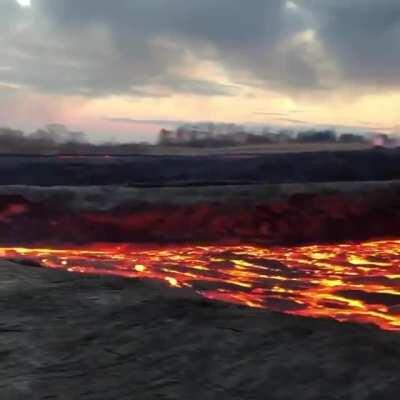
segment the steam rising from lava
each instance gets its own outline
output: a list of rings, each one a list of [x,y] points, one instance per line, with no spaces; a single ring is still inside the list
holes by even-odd
[[[250,246],[196,246],[186,245],[170,247],[141,247],[130,245],[110,245],[100,244],[84,248],[65,249],[13,248],[0,248],[0,258],[33,260],[49,268],[59,268],[86,274],[105,274],[163,280],[176,287],[191,287],[206,298],[309,317],[329,317],[337,320],[377,324],[381,329],[400,331],[400,240],[358,243],[357,244],[323,245],[296,247],[263,248]]]

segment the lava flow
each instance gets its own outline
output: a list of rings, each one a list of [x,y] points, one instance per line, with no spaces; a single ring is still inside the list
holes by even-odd
[[[0,259],[30,259],[50,268],[62,268],[72,272],[95,274],[104,274],[165,280],[172,286],[192,288],[207,298],[308,317],[327,317],[342,321],[372,323],[386,330],[400,331],[400,239],[357,244],[323,245],[296,247],[265,248],[249,246],[208,246],[140,247],[132,245],[95,245],[84,249],[0,248]]]

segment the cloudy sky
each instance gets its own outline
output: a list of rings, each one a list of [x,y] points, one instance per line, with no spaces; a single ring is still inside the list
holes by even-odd
[[[332,124],[397,132],[400,119],[400,5],[399,0],[89,0],[0,0],[0,124],[30,130],[50,122],[64,123],[75,129],[85,130],[94,139],[114,137],[118,139],[151,139],[161,126],[171,126],[182,121],[212,121],[298,126],[310,124]]]

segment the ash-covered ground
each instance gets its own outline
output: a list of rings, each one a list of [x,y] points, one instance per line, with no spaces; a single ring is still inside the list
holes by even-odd
[[[0,266],[0,361],[0,386],[2,399],[91,399],[95,400],[168,399],[291,399],[318,400],[323,399],[392,400],[398,397],[400,386],[398,361],[400,356],[400,336],[371,327],[352,324],[342,324],[329,320],[315,320],[256,311],[242,307],[206,301],[186,290],[167,288],[161,283],[105,277],[95,277],[2,262]]]

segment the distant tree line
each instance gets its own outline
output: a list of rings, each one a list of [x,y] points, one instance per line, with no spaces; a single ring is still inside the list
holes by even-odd
[[[160,133],[159,144],[166,146],[189,147],[221,147],[260,144],[289,143],[348,143],[359,144],[367,142],[367,138],[363,134],[349,133],[344,133],[339,135],[333,130],[328,129],[322,130],[306,130],[298,132],[287,130],[282,130],[278,132],[271,132],[265,129],[262,132],[256,133],[245,131],[233,131],[229,133],[221,134],[199,130],[179,128],[175,131],[162,130]]]
[[[46,129],[41,129],[29,134],[8,128],[0,128],[0,154],[105,154],[124,154],[145,153],[151,146],[146,143],[110,143],[94,144],[87,141],[84,134],[80,132],[70,132],[61,125],[48,125]],[[176,131],[161,130],[159,145],[177,147],[209,148],[248,145],[286,143],[302,143],[306,144],[315,143],[367,143],[367,139],[363,134],[348,133],[338,134],[333,130],[305,130],[297,133],[289,130],[282,130],[278,132],[270,132],[267,128],[257,133],[240,130],[216,135],[202,131],[196,131],[194,135],[192,130],[183,140],[176,140]],[[379,144],[389,142],[388,136],[380,135],[381,140]],[[168,140],[171,136],[174,140]]]
[[[345,133],[338,136],[334,130],[309,130],[305,131],[299,132],[295,141],[302,143],[331,143],[335,142],[352,143],[363,143],[367,141],[364,135],[351,133]]]
[[[38,130],[30,134],[26,134],[19,130],[15,130],[8,128],[0,128],[0,154],[40,154],[44,155],[61,154],[86,154],[90,155],[101,154],[130,154],[141,151],[145,146],[144,144],[132,143],[123,144],[113,143],[94,144],[86,141],[84,133],[67,132],[67,134],[63,135],[43,129]]]

